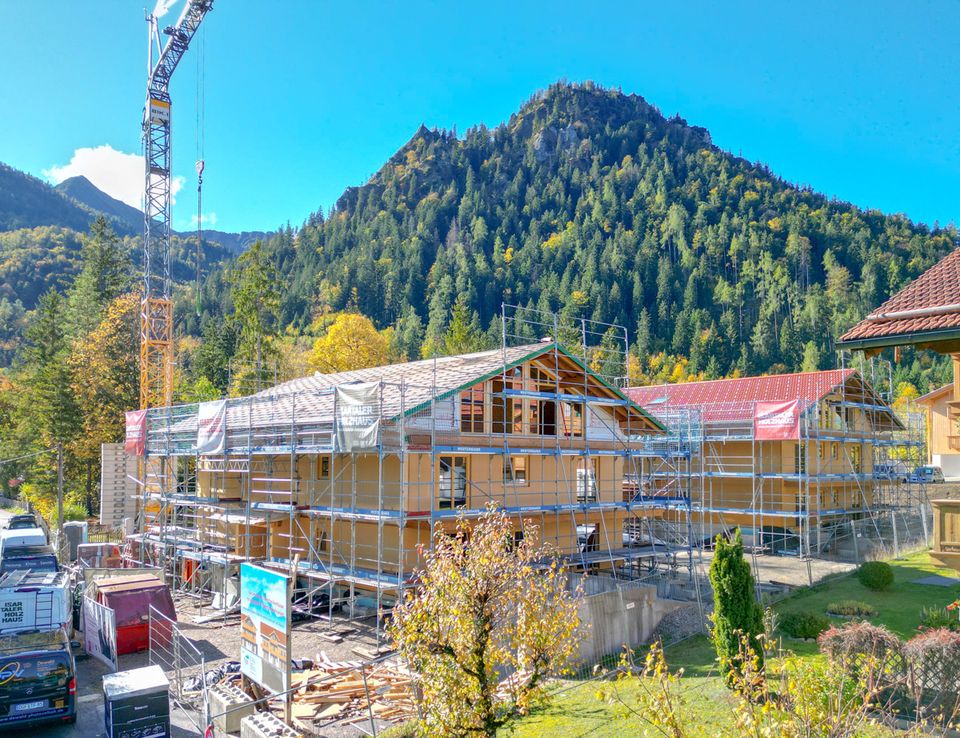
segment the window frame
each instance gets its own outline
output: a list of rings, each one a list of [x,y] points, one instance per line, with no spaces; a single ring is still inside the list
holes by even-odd
[[[528,455],[520,454],[505,454],[503,457],[503,469],[502,480],[504,484],[516,486],[527,486],[530,484],[529,473],[530,468]],[[516,473],[517,471],[514,461],[521,461],[522,471],[523,475],[522,479],[517,479]]]
[[[470,457],[465,454],[444,454],[438,456],[435,475],[437,487],[436,502],[437,509],[444,510],[453,510],[467,508],[469,499]],[[459,498],[455,496],[456,487],[454,469],[456,468],[458,459],[463,459],[464,478],[462,504],[456,504]],[[443,497],[442,467],[445,459],[450,459],[450,495],[449,499]],[[450,503],[445,505],[444,501]]]

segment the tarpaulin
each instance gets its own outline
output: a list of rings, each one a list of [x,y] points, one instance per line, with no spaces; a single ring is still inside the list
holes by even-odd
[[[144,455],[145,450],[147,410],[125,411],[125,438],[124,449],[125,453],[138,456]]]
[[[98,598],[101,603],[111,608],[115,612],[116,628],[148,622],[151,606],[171,619],[176,621],[176,612],[169,588],[158,580],[127,582],[117,579],[116,583],[109,581],[98,586]]]
[[[340,452],[348,452],[376,447],[378,439],[380,408],[379,409],[380,385],[376,382],[343,385],[336,387],[336,449]]]
[[[197,454],[218,454],[223,452],[225,447],[227,406],[226,400],[199,403],[198,414],[198,425]]]
[[[767,402],[756,402],[754,413],[754,436],[756,440],[774,440],[799,439],[800,402],[796,400],[789,401]]]

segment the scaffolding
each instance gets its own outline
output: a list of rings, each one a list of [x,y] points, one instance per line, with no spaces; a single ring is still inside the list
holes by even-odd
[[[769,400],[798,402],[796,429],[787,438],[769,439],[757,430],[756,419],[765,413],[764,400],[734,398],[733,384],[716,394],[732,396],[730,400],[688,404],[672,401],[670,388],[635,388],[629,394],[668,426],[675,422],[670,416],[683,411],[699,416],[700,452],[691,473],[702,481],[690,487],[695,495],[691,503],[691,546],[709,550],[718,534],[727,537],[738,527],[752,555],[770,554],[860,562],[869,556],[897,554],[909,537],[918,542],[927,540],[929,509],[924,485],[914,482],[910,472],[924,460],[925,418],[921,413],[895,413],[857,371],[822,372],[828,383],[823,391],[807,399],[775,396]],[[667,489],[672,480],[657,480],[657,487]]]
[[[491,504],[514,519],[516,541],[531,534],[530,525],[571,571],[636,582],[683,575],[696,583],[690,502],[701,495],[697,466],[702,436],[697,415],[680,410],[667,426],[654,420],[624,395],[628,335],[622,328],[586,320],[562,321],[556,315],[503,305],[501,347],[489,351],[299,379],[250,396],[227,400],[223,453],[198,454],[199,404],[150,409],[146,422],[145,460],[136,533],[127,537],[126,558],[165,569],[177,591],[212,601],[225,611],[239,601],[238,568],[246,560],[297,572],[294,610],[313,617],[376,617],[378,625],[406,588],[414,587],[422,549],[432,546],[434,530],[454,531],[458,517],[476,518]]]

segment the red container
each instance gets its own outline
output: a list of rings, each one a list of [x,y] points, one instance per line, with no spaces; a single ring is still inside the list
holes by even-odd
[[[146,650],[149,646],[149,623],[151,606],[158,612],[176,622],[177,617],[170,590],[158,577],[148,574],[138,574],[101,580],[97,582],[97,601],[113,610],[116,616],[117,636],[117,650],[120,655]]]

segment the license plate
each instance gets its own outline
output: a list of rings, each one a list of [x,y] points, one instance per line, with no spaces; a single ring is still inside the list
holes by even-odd
[[[41,700],[25,703],[21,703],[14,705],[14,712],[19,713],[32,711],[46,707],[46,700]]]

